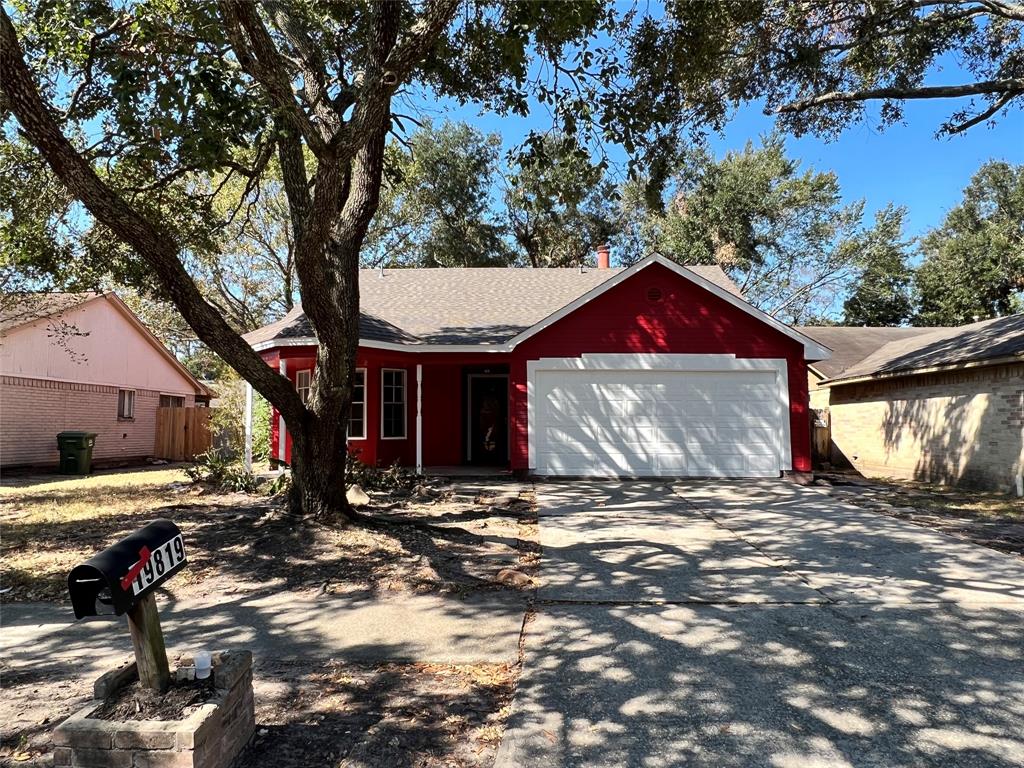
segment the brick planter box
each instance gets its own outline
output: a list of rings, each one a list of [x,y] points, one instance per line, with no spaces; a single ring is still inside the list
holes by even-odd
[[[54,765],[87,768],[228,768],[249,741],[255,730],[251,651],[232,651],[213,654],[214,697],[182,720],[119,721],[96,719],[89,716],[118,687],[137,678],[134,663],[106,674],[97,680],[94,689],[95,700],[60,724],[53,733]],[[191,659],[183,659],[176,673],[179,678],[187,677],[191,667]]]

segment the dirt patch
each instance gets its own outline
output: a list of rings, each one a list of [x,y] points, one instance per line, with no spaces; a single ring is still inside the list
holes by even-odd
[[[481,487],[449,486],[428,497],[397,497],[371,493],[371,505],[363,510],[371,524],[345,527],[308,520],[297,521],[285,513],[283,500],[237,493],[219,493],[185,482],[180,469],[157,472],[105,476],[0,489],[6,517],[0,551],[0,585],[9,591],[4,600],[66,602],[66,574],[78,563],[153,519],[167,517],[179,525],[184,535],[189,565],[166,584],[165,591],[176,599],[235,594],[260,595],[284,590],[340,594],[371,591],[462,592],[515,588],[495,582],[502,568],[518,567],[521,552],[537,541],[531,486],[507,482]]]
[[[515,669],[506,665],[452,666],[448,665],[394,664],[371,666],[335,664],[314,671],[290,667],[268,670],[264,677],[289,680],[287,688],[270,685],[267,694],[259,697],[256,739],[239,762],[248,768],[297,768],[312,765],[338,765],[389,768],[396,766],[476,766],[493,764],[514,688]]]
[[[389,768],[404,766],[457,768],[492,765],[508,713],[518,668],[510,665],[347,664],[279,663],[259,665],[255,674],[257,736],[238,763],[245,768],[283,768],[338,765]],[[57,723],[88,702],[92,681],[39,678],[23,685],[11,686],[4,680],[4,698],[0,705],[0,763],[39,768],[52,766],[50,733]]]
[[[829,487],[832,496],[873,511],[969,540],[976,544],[1024,557],[1024,500],[998,493],[952,488],[912,482],[872,480],[844,473],[825,473],[818,476],[816,484]]]
[[[209,701],[215,695],[212,676],[205,680],[195,680],[173,681],[166,692],[162,694],[143,686],[137,681],[121,688],[89,715],[90,718],[113,721],[128,721],[149,720],[172,721],[181,720],[189,716],[196,707]]]

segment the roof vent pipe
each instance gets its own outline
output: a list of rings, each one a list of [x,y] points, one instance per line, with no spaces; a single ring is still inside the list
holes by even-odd
[[[382,263],[380,266],[379,264],[379,277],[382,278],[385,276],[384,267]]]
[[[609,269],[610,265],[610,253],[609,246],[606,242],[597,246],[597,269]]]

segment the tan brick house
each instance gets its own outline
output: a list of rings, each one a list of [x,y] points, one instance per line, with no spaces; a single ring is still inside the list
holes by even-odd
[[[67,429],[98,433],[94,451],[95,464],[130,463],[153,456],[158,406],[192,406],[209,402],[211,392],[191,375],[114,293],[35,294],[5,307],[0,314],[0,464],[5,468],[20,466],[47,467],[58,464],[56,434]]]
[[[810,374],[811,408],[829,408],[833,464],[849,464],[865,475],[914,479],[1006,491],[1014,489],[1016,476],[1024,472],[1024,313],[953,328],[926,329],[836,328],[802,328],[803,332],[834,350],[833,359],[813,364]]]

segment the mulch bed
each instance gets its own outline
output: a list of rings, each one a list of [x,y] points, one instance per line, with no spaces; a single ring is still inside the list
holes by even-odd
[[[511,665],[362,664],[263,661],[254,672],[257,735],[238,763],[239,768],[306,768],[310,766],[339,766],[369,768],[473,768],[492,765],[509,710],[518,668]],[[9,689],[5,679],[5,698],[0,704],[0,764],[42,768],[52,767],[50,735],[56,724],[89,701],[92,681],[45,679]]]
[[[196,707],[209,701],[214,695],[213,676],[203,680],[193,680],[173,681],[166,692],[162,694],[143,686],[137,681],[124,686],[118,690],[100,706],[89,715],[90,718],[113,721],[159,720],[164,721],[181,720],[188,716]]]

